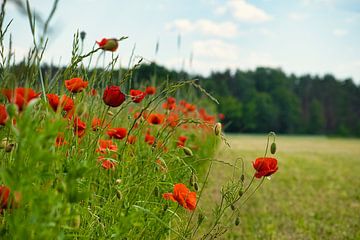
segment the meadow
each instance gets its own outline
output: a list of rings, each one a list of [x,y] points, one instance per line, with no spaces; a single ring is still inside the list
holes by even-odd
[[[278,149],[277,154],[279,170],[270,180],[265,180],[259,191],[254,194],[250,201],[244,204],[241,208],[240,222],[239,226],[232,225],[224,238],[229,239],[360,239],[360,180],[358,176],[360,169],[360,139],[329,138],[322,136],[293,136],[279,135],[277,139]],[[232,163],[236,157],[241,156],[245,159],[247,172],[251,169],[250,162],[254,160],[258,155],[263,153],[263,148],[265,141],[264,137],[260,135],[229,135],[227,137],[231,147],[223,146],[217,154],[217,159]],[[215,164],[210,175],[209,189],[206,196],[208,205],[213,206],[214,200],[219,198],[220,194],[215,188],[221,184],[232,174],[231,168],[227,170],[223,164]],[[252,176],[246,176],[245,182],[249,180]]]

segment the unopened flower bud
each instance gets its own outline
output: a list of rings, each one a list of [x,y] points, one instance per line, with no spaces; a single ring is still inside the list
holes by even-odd
[[[230,206],[233,211],[236,209],[234,205],[232,203]]]
[[[235,220],[235,224],[237,227],[240,223],[240,218],[238,215]]]
[[[84,40],[86,36],[86,32],[85,31],[81,31],[80,33],[80,37],[81,41],[85,41]]]
[[[159,187],[157,186],[155,186],[154,191],[154,195],[157,197],[159,197]]]
[[[275,154],[276,152],[276,144],[274,141],[271,145],[270,150],[271,154]]]
[[[240,190],[239,193],[240,198],[243,194],[243,190]]]
[[[123,196],[121,191],[119,190],[117,190],[116,194],[119,200],[121,200]]]
[[[219,136],[222,130],[222,127],[221,122],[220,124],[219,122],[215,124],[214,128],[214,132],[216,136]]]
[[[80,226],[81,221],[80,216],[81,215],[75,215],[72,220],[72,226],[76,229],[78,229]]]
[[[183,149],[184,153],[188,156],[193,156],[193,153],[191,149],[187,147],[183,147]]]
[[[205,218],[205,216],[201,213],[199,213],[197,222],[198,226],[200,226]]]
[[[192,173],[191,177],[190,178],[190,185],[193,186],[194,186],[194,183],[197,182],[197,175],[196,177],[195,173]]]
[[[8,106],[7,104],[6,111],[8,114],[10,118],[11,118],[15,117],[18,113],[18,108],[16,104],[9,104]]]
[[[196,183],[195,181],[194,186],[195,191],[198,191],[199,190],[199,186],[197,182]]]
[[[244,182],[245,177],[243,173],[240,178],[241,181]]]

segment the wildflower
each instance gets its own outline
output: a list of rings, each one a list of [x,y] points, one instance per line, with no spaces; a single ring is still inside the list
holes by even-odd
[[[116,51],[118,47],[118,43],[117,39],[113,38],[110,39],[104,38],[99,42],[97,41],[95,42],[99,45],[99,49],[100,48],[107,51],[112,51],[112,52]]]
[[[136,136],[132,135],[131,135],[129,136],[128,137],[127,143],[128,142],[130,144],[134,144],[136,141]]]
[[[148,95],[152,95],[156,93],[156,88],[152,86],[147,86],[149,87],[146,87],[145,93]]]
[[[75,117],[74,120],[74,132],[78,137],[82,137],[85,133],[86,125],[86,123],[82,122],[80,118],[79,117]]]
[[[93,88],[91,89],[89,94],[92,96],[96,96],[97,94],[97,90]]]
[[[152,113],[154,114],[150,114],[147,119],[147,121],[151,124],[157,125],[162,123],[165,116],[162,114],[156,113]]]
[[[125,128],[112,128],[107,131],[108,136],[111,138],[120,139],[120,140],[126,137],[127,133],[127,129]]]
[[[220,120],[224,120],[225,119],[225,115],[223,113],[219,113],[218,116]]]
[[[57,111],[59,104],[63,110],[68,112],[72,110],[74,106],[74,104],[73,100],[69,97],[65,95],[62,96],[60,100],[59,97],[59,96],[55,94],[46,94],[47,97],[50,105],[54,111]]]
[[[125,96],[121,91],[119,86],[108,86],[105,90],[103,96],[103,100],[106,105],[113,107],[117,107],[121,105],[125,100]]]
[[[167,121],[168,125],[172,127],[176,127],[178,123],[179,119],[179,118],[178,114],[172,113],[168,116]]]
[[[36,93],[33,89],[29,88],[17,88],[14,90],[6,89],[2,89],[2,94],[6,96],[9,101],[9,102],[14,103],[17,105],[20,111],[32,100],[38,97],[41,93]]]
[[[145,138],[145,142],[149,144],[149,145],[153,145],[155,142],[155,137],[147,133],[146,132]]]
[[[8,120],[8,116],[5,105],[1,104],[0,105],[0,125],[5,125],[6,121]]]
[[[84,89],[88,86],[88,82],[83,80],[82,78],[71,78],[73,79],[65,80],[65,86],[70,92],[75,93],[81,92]]]
[[[164,193],[163,196],[164,199],[169,200],[176,202],[182,206],[186,209],[193,211],[196,207],[196,192],[190,192],[190,191],[184,184],[180,183],[174,185],[174,188],[173,193]]]
[[[106,153],[107,150],[112,151],[117,151],[118,149],[117,145],[112,142],[112,140],[106,140],[100,139],[99,142],[99,146],[97,150],[96,151],[96,152],[105,153]]]
[[[67,143],[64,138],[64,134],[62,133],[58,133],[55,143],[56,148],[57,147],[67,144]]]
[[[18,192],[14,192],[13,196],[11,196],[11,192],[10,188],[4,185],[0,185],[0,212],[1,214],[3,210],[8,208],[17,207],[21,199],[21,194]]]
[[[194,112],[196,110],[196,106],[192,104],[188,103],[187,104],[186,102],[185,107],[188,113],[189,112]]]
[[[130,91],[130,95],[133,102],[138,103],[140,103],[144,98],[146,94],[140,90],[131,89]]]
[[[162,106],[164,109],[173,110],[176,108],[176,99],[172,97],[170,97],[167,99],[167,103],[166,101]]]
[[[185,136],[180,136],[178,137],[177,146],[180,147],[184,147],[185,145],[185,141],[186,143],[187,137]]]
[[[278,170],[277,161],[275,158],[267,157],[260,157],[255,160],[255,162],[253,162],[253,166],[256,171],[255,176],[257,178],[259,178],[272,175],[274,173]]]
[[[107,160],[102,161],[102,167],[107,170],[111,169],[115,169],[116,163],[111,161],[112,160],[105,159]]]

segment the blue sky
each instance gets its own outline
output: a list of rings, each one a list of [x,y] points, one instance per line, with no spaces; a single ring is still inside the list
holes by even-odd
[[[281,67],[286,73],[304,74],[308,73],[322,75],[330,72],[340,79],[350,77],[360,84],[360,0],[196,0],[183,0],[179,1],[167,0],[134,0],[130,1],[116,0],[60,0],[58,8],[51,23],[52,31],[49,36],[49,44],[43,61],[66,65],[70,60],[73,34],[78,30],[87,32],[84,50],[90,51],[95,41],[105,37],[129,36],[129,39],[121,43],[117,52],[123,66],[127,66],[131,52],[136,43],[135,56],[142,56],[148,61],[153,61],[178,70],[182,68],[192,73],[209,74],[212,70],[237,69],[253,69],[259,66]],[[30,29],[26,16],[20,14],[19,10],[10,2],[7,7],[7,21],[14,19],[10,29],[12,36],[16,59],[21,60],[32,44]],[[52,4],[51,0],[30,0],[31,7],[41,15],[45,17],[49,12]],[[159,40],[159,52],[155,56],[155,45]],[[177,42],[179,33],[181,37],[181,45],[178,49]],[[193,57],[192,65],[190,62],[191,53]]]

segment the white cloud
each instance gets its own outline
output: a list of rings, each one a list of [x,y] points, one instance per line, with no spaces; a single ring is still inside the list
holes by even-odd
[[[239,53],[239,48],[235,45],[216,39],[209,39],[211,40],[207,40],[195,41],[192,46],[194,50],[194,56],[196,57],[216,59],[218,61],[224,61],[222,60],[231,61],[235,61],[238,59]]]
[[[289,13],[288,17],[290,17],[288,18],[294,21],[302,21],[306,19],[307,17],[307,15],[302,13],[292,12],[293,13]]]
[[[336,36],[337,37],[342,37],[347,35],[348,33],[349,32],[345,29],[334,29],[332,32],[332,34]]]
[[[247,22],[265,22],[271,20],[271,16],[268,14],[263,10],[249,3],[244,0],[230,0],[227,4],[227,10],[232,13],[233,17],[240,21]]]
[[[207,19],[202,19],[192,22],[187,19],[178,19],[165,25],[166,30],[174,30],[183,33],[199,32],[205,35],[208,35],[220,37],[235,37],[238,33],[236,24],[232,22],[226,21],[228,22],[223,22],[217,23]]]

